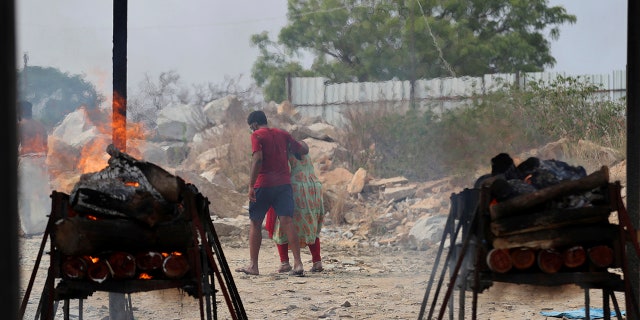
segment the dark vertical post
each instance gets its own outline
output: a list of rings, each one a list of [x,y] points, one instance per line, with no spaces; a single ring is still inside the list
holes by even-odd
[[[0,262],[0,272],[3,276],[2,297],[6,301],[2,313],[4,319],[18,319],[18,283],[19,277],[18,260],[18,237],[17,232],[18,228],[17,189],[18,182],[17,165],[17,148],[18,142],[17,133],[16,94],[17,84],[16,63],[15,6],[13,0],[0,1],[0,31],[2,35],[2,42],[3,50],[0,50],[0,98],[2,126],[0,143],[4,161],[2,166],[3,176],[7,179],[1,184],[0,201],[3,205],[3,221],[0,225],[0,250],[5,256]]]
[[[113,108],[112,127],[113,125],[112,141],[115,147],[124,152],[126,151],[126,113],[127,93],[126,89],[127,81],[127,9],[128,5],[127,0],[113,0],[113,54],[112,58],[113,66],[113,99],[112,104]],[[123,293],[109,293],[109,309],[110,319],[115,320],[129,320],[134,318],[126,312],[127,308],[127,302]]]
[[[627,37],[627,65],[626,69],[627,79],[627,186],[627,211],[635,229],[638,226],[640,214],[640,135],[640,102],[638,98],[640,91],[640,19],[636,19],[640,14],[640,5],[637,0],[629,0],[628,5],[627,26],[628,24]],[[629,266],[628,273],[624,275],[629,277],[632,289],[636,297],[639,293],[638,289],[640,285],[638,264],[639,259],[635,251],[634,246],[628,244],[627,247]],[[632,313],[634,309],[630,301],[626,301],[627,312]]]
[[[112,121],[113,129],[113,136],[112,138],[114,146],[122,151],[126,151],[126,113],[127,93],[126,89],[127,81],[127,0],[114,0],[113,31],[113,55],[112,59],[113,63],[113,117]]]

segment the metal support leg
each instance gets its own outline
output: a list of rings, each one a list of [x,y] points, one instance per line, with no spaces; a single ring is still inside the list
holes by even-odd
[[[591,319],[590,314],[590,303],[589,288],[585,288],[585,319]]]

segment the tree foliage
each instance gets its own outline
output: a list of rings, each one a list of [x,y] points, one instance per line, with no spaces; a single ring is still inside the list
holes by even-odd
[[[266,97],[273,99],[284,99],[285,75],[290,74],[297,76],[323,76],[335,82],[360,81],[385,81],[394,78],[406,80],[462,75],[478,76],[483,74],[499,72],[510,73],[518,71],[535,72],[554,65],[555,61],[550,52],[550,43],[544,32],[552,39],[558,39],[560,25],[575,22],[576,18],[560,6],[549,7],[547,0],[421,0],[417,1],[401,0],[376,1],[356,0],[288,0],[289,24],[280,31],[277,42],[271,41],[266,33],[252,36],[252,43],[260,49],[260,55],[254,65],[252,75],[258,85],[266,85]],[[307,71],[295,60],[305,53],[313,57],[313,65]]]
[[[22,100],[26,100],[32,103],[34,107],[34,118],[39,119],[49,130],[57,124],[69,113],[82,106],[88,109],[94,109],[98,107],[105,101],[105,97],[98,92],[93,84],[85,80],[83,75],[71,75],[52,67],[27,66],[26,68],[18,71],[18,83],[22,84],[18,97]]]

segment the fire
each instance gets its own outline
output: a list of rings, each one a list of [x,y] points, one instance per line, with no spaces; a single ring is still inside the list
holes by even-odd
[[[97,263],[100,259],[98,257],[94,257],[90,256],[88,257],[93,263]]]
[[[86,218],[90,220],[94,220],[95,221],[99,219],[95,216],[91,215],[86,215]]]
[[[105,151],[107,146],[112,143],[122,151],[126,151],[121,145],[128,139],[138,140],[144,140],[146,136],[142,123],[131,123],[127,124],[126,121],[118,117],[113,123],[92,123],[99,134],[90,141],[85,144],[80,153],[80,159],[77,166],[78,170],[82,173],[98,172],[108,166],[109,155]],[[142,158],[135,152],[127,151],[131,155],[135,157]],[[83,108],[84,112],[89,113],[95,111],[89,111]],[[87,113],[87,118],[90,119],[89,115]],[[126,130],[122,127],[127,126]]]
[[[148,280],[153,278],[153,277],[146,273],[140,273],[139,277],[138,277],[139,279]]]
[[[133,181],[128,181],[124,183],[127,186],[138,187],[141,185],[137,182]]]

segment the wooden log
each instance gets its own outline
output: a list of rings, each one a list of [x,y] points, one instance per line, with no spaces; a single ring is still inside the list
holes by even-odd
[[[168,224],[160,224],[152,229],[132,220],[124,219],[114,219],[92,220],[81,217],[73,217],[57,221],[54,228],[53,236],[56,247],[65,255],[96,255],[105,251],[125,251],[130,252],[151,250],[164,251],[182,250],[192,245],[192,232],[189,224],[185,221],[178,221]]]
[[[136,273],[136,264],[134,256],[126,252],[122,252],[114,252],[107,257],[107,262],[110,268],[112,279],[129,279],[134,277]]]
[[[101,283],[108,279],[110,276],[110,269],[108,265],[105,260],[97,259],[91,263],[88,267],[87,274],[88,278],[94,282]]]
[[[515,268],[519,270],[524,270],[529,268],[535,264],[536,258],[536,253],[534,249],[528,248],[515,248],[510,251],[510,255],[512,263]]]
[[[548,229],[525,233],[518,234],[495,238],[492,242],[493,248],[504,249],[523,247],[538,249],[547,249],[567,247],[576,245],[609,242],[617,238],[619,229],[617,225],[607,224],[603,225],[570,226],[554,229]]]
[[[161,253],[154,251],[147,251],[141,252],[135,255],[136,266],[138,270],[143,271],[151,271],[160,269],[162,266],[164,258]]]
[[[571,225],[607,223],[612,209],[608,206],[591,206],[589,207],[566,209],[556,209],[532,213],[527,215],[511,216],[492,221],[490,225],[492,233],[497,237],[530,232],[547,229],[554,229]]]
[[[613,249],[608,246],[604,245],[598,245],[588,249],[588,255],[589,259],[594,266],[601,268],[605,268],[611,266],[613,262],[614,258]]]
[[[131,194],[124,199],[120,196],[114,195],[97,190],[86,188],[79,188],[76,192],[76,197],[72,207],[76,212],[110,218],[129,218],[137,220],[146,224],[152,227],[159,223],[174,220],[176,216],[175,204],[160,200],[153,196],[150,192],[140,191],[131,191]]]
[[[521,195],[496,204],[490,207],[490,217],[495,220],[520,213],[531,207],[544,203],[555,198],[571,194],[575,194],[591,190],[597,187],[607,184],[609,180],[609,170],[607,166],[602,166],[600,170],[594,172],[586,177],[576,180],[566,180],[552,186],[530,193]]]
[[[87,272],[88,266],[92,262],[84,257],[80,256],[68,256],[63,259],[61,266],[61,272],[64,278],[71,279],[85,279]]]
[[[563,251],[563,257],[564,265],[569,268],[575,268],[581,266],[586,262],[586,258],[587,254],[583,246],[577,245],[579,246],[574,246],[567,249]]]
[[[537,263],[540,270],[546,273],[550,274],[557,273],[562,267],[564,263],[562,258],[562,254],[552,249],[543,249],[538,252]]]
[[[190,269],[187,257],[185,255],[175,252],[169,255],[164,259],[162,269],[165,276],[171,279],[179,279],[183,277]]]
[[[497,249],[493,249],[488,252],[486,259],[487,265],[492,271],[499,273],[505,273],[511,270],[512,266],[513,266],[510,255],[509,250]]]

